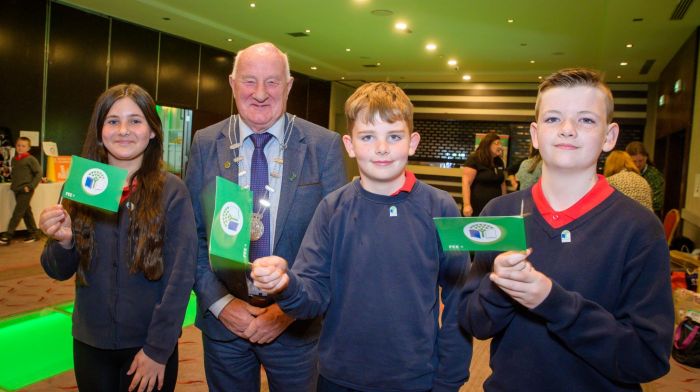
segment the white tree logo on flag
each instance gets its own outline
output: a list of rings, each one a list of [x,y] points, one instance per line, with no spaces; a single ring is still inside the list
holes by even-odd
[[[499,227],[495,225],[485,222],[475,222],[469,224],[464,227],[464,233],[466,237],[475,242],[482,243],[490,243],[498,241],[501,237],[502,233]]]
[[[109,182],[107,174],[102,170],[98,168],[92,168],[85,172],[82,178],[81,185],[84,191],[89,194],[94,196],[103,193],[107,187]]]
[[[220,223],[222,229],[227,235],[232,236],[236,236],[241,231],[243,224],[243,215],[240,207],[236,203],[232,202],[227,202],[222,206],[219,217]]]

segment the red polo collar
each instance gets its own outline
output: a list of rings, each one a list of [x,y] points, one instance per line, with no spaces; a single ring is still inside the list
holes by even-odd
[[[405,181],[401,188],[400,187],[397,191],[390,195],[391,196],[395,196],[402,192],[405,192],[410,193],[412,190],[416,182],[416,179],[415,174],[407,170],[405,170]]]
[[[572,222],[585,214],[601,203],[614,192],[614,188],[611,187],[603,175],[597,175],[598,179],[593,188],[576,203],[564,211],[557,211],[553,210],[543,193],[540,179],[532,188],[532,193],[534,204],[547,223],[554,228],[560,228]]]

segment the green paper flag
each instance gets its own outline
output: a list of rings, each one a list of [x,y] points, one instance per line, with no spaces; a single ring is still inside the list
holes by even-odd
[[[68,178],[66,179],[61,197],[80,203],[117,213],[124,185],[128,174],[127,170],[76,156],[72,156]]]
[[[477,217],[433,218],[437,228],[444,251],[504,251],[511,250],[518,251],[527,249],[524,222],[524,218],[520,216],[481,216]]]
[[[217,176],[216,183],[214,212],[209,235],[209,254],[212,267],[218,270],[232,268],[244,268],[248,263],[250,240],[250,222],[252,214],[252,204],[253,196],[251,191],[241,188],[238,184]]]

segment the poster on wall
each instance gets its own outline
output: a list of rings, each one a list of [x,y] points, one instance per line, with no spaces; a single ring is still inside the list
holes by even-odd
[[[36,147],[40,146],[40,134],[38,131],[34,131],[20,130],[20,137],[24,137],[29,138],[32,147]]]
[[[502,156],[501,157],[506,167],[507,167],[508,163],[507,161],[509,144],[510,135],[499,134],[500,139],[503,150]],[[474,150],[477,149],[481,141],[486,135],[488,133],[475,133],[475,145]]]

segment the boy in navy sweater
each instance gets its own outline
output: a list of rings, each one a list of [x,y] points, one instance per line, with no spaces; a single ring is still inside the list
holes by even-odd
[[[669,255],[661,225],[653,213],[614,189],[595,171],[599,154],[614,148],[619,130],[618,125],[612,122],[613,106],[612,94],[598,73],[583,69],[565,69],[550,76],[540,85],[535,111],[536,120],[530,127],[533,146],[540,150],[543,162],[541,179],[531,188],[492,200],[481,215],[518,215],[524,205],[527,240],[530,248],[527,252],[478,252],[468,278],[466,293],[461,301],[459,320],[464,329],[479,339],[492,338],[490,364],[493,372],[484,385],[485,391],[562,391],[640,391],[640,384],[660,377],[668,371],[673,325],[673,308],[669,276]]]
[[[412,129],[413,107],[402,89],[390,83],[369,83],[362,86],[347,100],[345,108],[350,134],[342,136],[348,154],[358,162],[360,178],[328,195],[317,208],[292,269],[288,272],[286,260],[274,256],[259,259],[253,264],[252,274],[257,286],[276,295],[277,302],[287,314],[302,319],[325,315],[319,346],[320,368],[318,391],[457,391],[467,378],[471,349],[470,338],[458,328],[455,308],[470,264],[466,254],[446,254],[441,248],[432,218],[461,215],[450,194],[416,180],[414,175],[405,169],[408,158],[417,148],[421,136]],[[444,305],[441,328],[438,323],[441,294]]]

